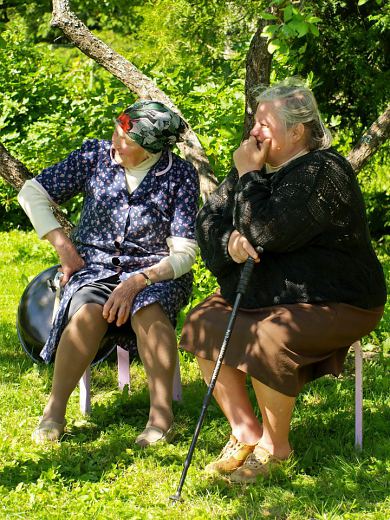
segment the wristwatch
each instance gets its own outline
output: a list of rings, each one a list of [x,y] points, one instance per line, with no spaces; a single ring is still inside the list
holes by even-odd
[[[145,279],[145,286],[149,286],[152,285],[153,282],[152,281],[149,277],[145,272],[141,272],[138,274],[141,274]]]

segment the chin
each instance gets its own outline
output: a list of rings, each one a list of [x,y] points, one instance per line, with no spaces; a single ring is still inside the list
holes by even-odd
[[[123,165],[123,160],[122,158],[116,150],[114,149],[113,157],[117,164],[118,163],[119,165]]]

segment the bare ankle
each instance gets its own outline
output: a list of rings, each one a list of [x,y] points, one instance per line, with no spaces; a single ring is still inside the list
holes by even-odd
[[[54,406],[51,406],[47,405],[44,410],[42,416],[43,420],[50,420],[56,422],[61,423],[64,421],[65,417],[65,412],[62,407],[58,408]]]
[[[261,439],[260,440],[257,444],[257,446],[259,446],[265,449],[272,455],[278,458],[279,459],[283,460],[288,458],[292,452],[291,445],[290,447],[289,443],[285,444],[276,445],[272,443],[264,441],[265,440]]]
[[[159,428],[164,431],[166,431],[171,427],[174,418],[172,410],[165,412],[159,411],[158,413],[152,409],[149,415],[149,419],[146,426],[151,426]]]
[[[252,445],[252,446],[257,444],[261,438],[262,434],[262,428],[261,426],[258,428],[248,429],[236,428],[232,429],[232,434],[238,441],[243,443],[247,445]]]

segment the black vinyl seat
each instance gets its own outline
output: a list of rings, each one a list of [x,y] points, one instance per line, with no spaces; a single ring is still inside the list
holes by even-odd
[[[54,304],[55,304],[56,292],[53,282],[60,266],[59,264],[48,268],[40,273],[28,284],[23,293],[20,300],[17,313],[16,327],[19,340],[24,350],[31,360],[36,363],[43,362],[40,353],[48,337],[51,327]],[[102,341],[98,352],[92,364],[98,363],[107,358],[116,347],[118,343],[123,344],[124,342],[121,334],[117,334],[110,329]]]

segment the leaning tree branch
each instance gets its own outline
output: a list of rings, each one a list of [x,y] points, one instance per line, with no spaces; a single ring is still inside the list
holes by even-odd
[[[32,173],[28,170],[26,166],[17,159],[13,157],[0,142],[0,168],[1,176],[12,186],[19,191],[23,185],[25,181],[33,177]],[[73,226],[68,220],[59,206],[52,203],[51,204],[54,214],[56,218],[63,228],[66,233],[69,234]]]
[[[13,157],[0,142],[0,168],[1,176],[18,191],[20,190],[26,180],[33,177],[32,173],[17,159]]]
[[[386,109],[370,127],[367,132],[363,134],[359,141],[347,156],[347,158],[351,164],[355,172],[358,173],[366,162],[389,137],[390,133],[390,104]]]
[[[168,96],[156,86],[152,80],[137,69],[134,65],[95,36],[90,31],[70,9],[68,0],[53,0],[53,8],[51,26],[60,28],[68,39],[83,53],[98,63],[118,79],[130,90],[142,98],[159,100],[174,110],[182,116],[179,110]],[[219,184],[211,169],[209,162],[195,133],[190,126],[184,137],[184,141],[178,145],[184,156],[194,164],[198,171],[200,179],[201,193],[204,201],[215,188]]]

